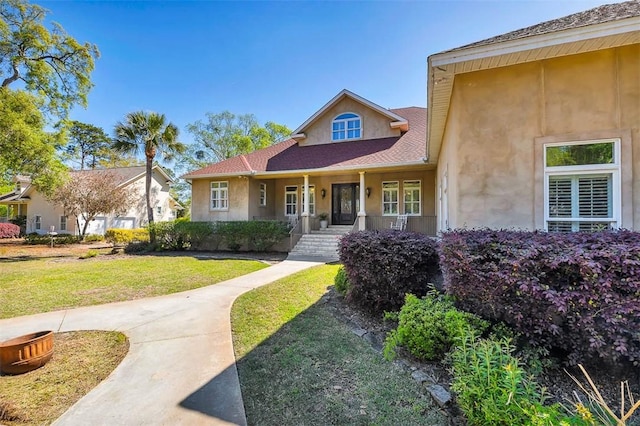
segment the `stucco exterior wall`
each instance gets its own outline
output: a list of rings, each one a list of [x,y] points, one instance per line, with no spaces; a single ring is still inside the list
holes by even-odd
[[[275,209],[276,203],[275,196],[276,189],[274,180],[269,180],[255,179],[251,178],[248,183],[249,193],[249,199],[248,204],[249,212],[248,219],[257,218],[275,218]],[[260,184],[266,184],[266,206],[260,206]]]
[[[192,182],[192,200],[199,200],[196,202],[192,202],[191,221],[222,221],[245,220],[250,219],[249,214],[249,177],[228,177],[230,178],[208,179],[194,179]],[[211,186],[211,181],[225,181],[229,183],[228,193],[229,201],[229,207],[225,210],[210,210]]]
[[[76,227],[75,217],[69,216],[67,220],[67,231],[60,230],[60,217],[65,214],[62,208],[51,204],[44,196],[36,191],[30,193],[30,201],[28,207],[26,230],[27,233],[36,232],[40,234],[45,234],[50,231],[51,226],[55,226],[55,231],[61,234],[66,233],[72,234],[76,233]],[[41,216],[41,226],[38,231],[35,227],[35,220],[36,216]]]
[[[640,185],[637,177],[640,172],[640,156],[632,157],[640,148],[640,44],[519,65],[458,75],[455,79],[443,145],[438,160],[438,185],[443,184],[445,171],[448,175],[449,227],[477,227],[539,229],[543,227],[543,163],[541,144],[550,141],[576,141],[613,137],[622,139],[622,227],[639,229],[640,223]]]
[[[328,110],[320,117],[305,132],[307,137],[299,142],[300,146],[334,143],[340,142],[332,142],[332,120],[341,113],[350,112],[360,115],[361,119],[362,133],[362,140],[400,136],[400,130],[390,128],[391,120],[350,98],[345,98]]]

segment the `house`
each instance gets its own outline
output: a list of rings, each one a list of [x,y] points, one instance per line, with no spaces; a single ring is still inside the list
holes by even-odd
[[[17,183],[14,191],[0,196],[0,204],[8,207],[7,217],[0,218],[0,222],[5,222],[12,218],[20,216],[26,217],[26,232],[47,233],[52,229],[59,233],[66,234],[78,234],[84,223],[81,219],[67,216],[61,207],[51,203],[32,185],[29,178],[24,176],[18,176],[13,180]],[[105,169],[117,176],[116,184],[136,193],[134,206],[116,214],[96,217],[89,225],[87,229],[87,234],[104,234],[107,228],[137,228],[147,224],[147,217],[145,195],[145,166],[126,167]],[[164,221],[176,219],[176,211],[182,208],[169,194],[169,189],[173,181],[165,171],[156,164],[153,168],[151,195],[155,221]],[[102,170],[84,170],[82,171],[71,171],[72,179],[81,179],[83,175],[100,172]]]
[[[329,212],[331,225],[353,225],[354,229],[387,229],[398,215],[409,215],[408,229],[435,235],[438,231],[463,227],[485,227],[569,231],[614,228],[640,229],[640,156],[632,154],[640,152],[640,1],[631,1],[596,8],[433,55],[428,58],[428,108],[385,109],[345,89],[303,123],[289,139],[271,147],[216,163],[183,176],[192,182],[192,221],[208,221],[300,217],[304,234],[317,228],[316,213]]]
[[[183,177],[192,183],[192,201],[191,220],[196,221],[213,221],[299,218],[303,234],[319,228],[318,213],[328,212],[330,225],[347,225],[356,229],[375,228],[388,228],[398,215],[408,215],[408,229],[435,234],[435,165],[425,163],[426,109],[417,107],[386,109],[347,90],[342,90],[300,126],[289,139],[264,149],[228,159],[189,173]]]
[[[428,58],[428,103],[427,164],[437,167],[438,229],[473,227],[540,229],[551,231],[571,231],[610,228],[640,229],[640,13],[640,1],[629,1],[599,7],[433,55]]]

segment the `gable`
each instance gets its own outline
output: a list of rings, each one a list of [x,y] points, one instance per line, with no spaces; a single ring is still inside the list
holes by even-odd
[[[361,127],[361,141],[393,137],[399,137],[401,133],[400,129],[392,128],[391,124],[394,120],[363,104],[350,97],[345,97],[319,115],[315,120],[305,131],[306,138],[299,140],[299,146],[306,146],[324,144],[339,143],[344,141],[332,141],[332,122],[338,116],[344,113],[351,113],[356,114],[360,117]]]

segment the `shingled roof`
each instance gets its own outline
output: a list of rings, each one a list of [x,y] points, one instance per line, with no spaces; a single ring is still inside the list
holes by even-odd
[[[552,20],[476,42],[447,51],[452,52],[469,48],[483,46],[535,36],[593,25],[640,16],[640,0],[627,1],[627,2],[608,4]]]
[[[290,139],[266,148],[211,164],[201,169],[189,173],[182,177],[188,179],[220,175],[243,174],[266,172],[283,172],[297,170],[344,168],[360,168],[370,166],[394,165],[421,161],[425,154],[426,120],[426,109],[418,107],[409,107],[389,110],[409,121],[409,130],[401,136],[396,137],[306,146],[299,146],[295,140]]]

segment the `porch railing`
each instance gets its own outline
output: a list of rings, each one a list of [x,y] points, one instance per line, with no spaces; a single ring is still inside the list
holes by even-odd
[[[408,219],[406,229],[408,231],[420,233],[435,237],[437,233],[437,216],[408,216]],[[391,224],[396,222],[396,216],[366,216],[366,229],[371,230],[382,230],[391,228]]]

